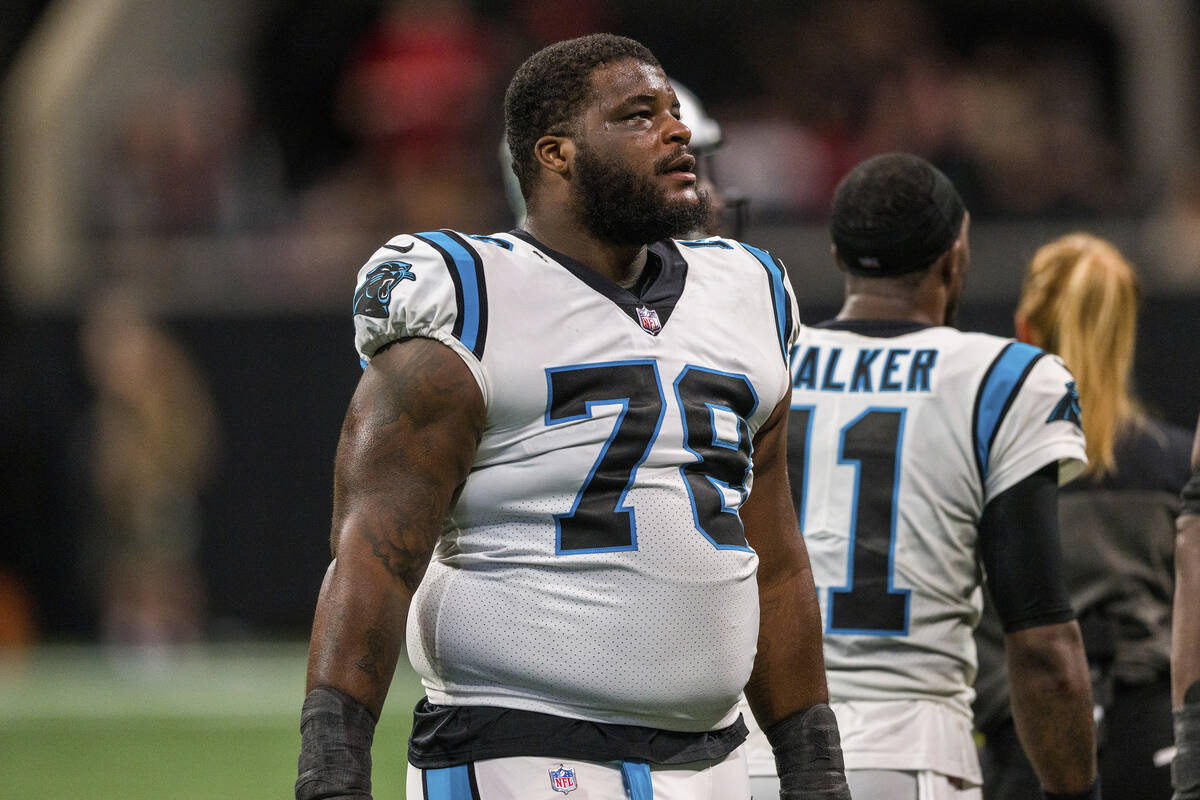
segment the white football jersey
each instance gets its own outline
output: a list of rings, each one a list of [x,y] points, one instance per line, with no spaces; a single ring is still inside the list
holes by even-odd
[[[711,730],[734,722],[736,700],[752,669],[758,625],[756,556],[744,539],[737,511],[751,489],[751,438],[789,390],[786,356],[795,338],[795,302],[783,267],[766,252],[725,239],[656,243],[647,269],[658,268],[638,296],[516,231],[479,237],[442,231],[394,237],[361,268],[355,300],[356,344],[364,363],[388,341],[416,336],[438,339],[459,354],[479,383],[488,419],[473,465],[409,612],[408,652],[433,704],[508,707],[595,721],[690,731]]]
[[[929,769],[978,781],[978,766],[969,735],[976,664],[973,632],[982,611],[981,569],[977,557],[977,527],[987,502],[1049,463],[1060,463],[1060,483],[1075,477],[1086,462],[1073,379],[1059,358],[1028,345],[987,334],[913,325],[898,336],[872,336],[831,328],[803,328],[791,357],[793,390],[789,437],[789,478],[821,605],[829,693],[841,725],[847,768]],[[914,712],[912,701],[923,701],[923,717]]]
[[[969,716],[975,665],[972,632],[982,610],[976,529],[987,502],[1047,464],[1059,461],[1061,482],[1076,476],[1085,461],[1083,432],[1061,405],[1074,399],[1073,380],[1060,359],[1031,346],[995,336],[934,327],[884,339],[836,329],[807,328],[792,355],[793,390],[788,469],[821,604],[831,696],[841,700],[936,699]]]

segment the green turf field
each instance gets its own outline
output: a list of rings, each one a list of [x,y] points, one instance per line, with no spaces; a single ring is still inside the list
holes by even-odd
[[[299,744],[298,721],[303,694],[306,651],[303,643],[199,648],[149,654],[114,653],[86,647],[42,647],[18,659],[0,656],[0,795],[28,800],[143,800],[291,798]],[[404,755],[411,708],[423,691],[403,658],[373,747],[375,797],[379,800],[403,798]]]

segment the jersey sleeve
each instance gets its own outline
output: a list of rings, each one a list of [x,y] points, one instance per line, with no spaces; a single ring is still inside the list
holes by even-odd
[[[769,252],[740,241],[738,244],[754,257],[765,271],[770,292],[772,314],[779,338],[784,364],[788,362],[791,350],[797,340],[801,326],[799,322],[798,305],[794,290],[783,262]]]
[[[1010,361],[1014,376],[1011,387],[993,393],[991,406],[997,417],[986,447],[985,470],[985,504],[1047,464],[1057,462],[1060,485],[1074,479],[1086,465],[1085,439],[1081,424],[1079,402],[1074,380],[1060,358],[1027,345],[1013,344],[997,361],[998,366]],[[980,417],[987,417],[988,398],[986,384]],[[992,385],[1001,370],[992,373]],[[1020,361],[1026,358],[1028,362],[1022,369]]]
[[[419,337],[434,339],[453,349],[469,367],[487,401],[486,375],[481,361],[486,330],[486,313],[483,307],[483,276],[479,256],[459,235],[446,231],[433,233],[397,236],[375,252],[359,271],[353,303],[356,348],[363,368],[382,347],[401,339]]]
[[[783,268],[783,282],[788,308],[787,319],[789,323],[785,338],[787,351],[789,355],[799,340],[804,327],[800,319],[797,300],[786,267]]]

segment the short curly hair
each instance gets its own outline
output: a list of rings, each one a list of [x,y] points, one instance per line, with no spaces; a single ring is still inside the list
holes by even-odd
[[[858,164],[840,182],[834,192],[829,228],[840,260],[851,273],[874,277],[895,276],[926,269],[951,248],[958,237],[966,210],[961,198],[949,178],[932,164],[916,155],[898,152],[877,155]]]
[[[590,77],[597,68],[626,59],[632,59],[661,69],[661,65],[649,49],[637,41],[618,35],[601,33],[553,43],[532,55],[519,67],[506,91],[504,111],[506,137],[514,171],[524,196],[528,201],[536,171],[533,150],[538,139],[545,135],[563,135],[572,133],[572,126],[591,91]]]

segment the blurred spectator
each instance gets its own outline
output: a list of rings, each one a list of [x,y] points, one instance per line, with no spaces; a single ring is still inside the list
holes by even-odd
[[[676,0],[648,11],[631,2],[584,1],[566,13],[547,0],[495,4],[458,0],[294,0],[266,14],[249,74],[157,79],[140,92],[121,121],[90,206],[93,228],[111,246],[96,251],[111,273],[153,288],[165,302],[210,306],[231,295],[243,308],[327,308],[343,296],[370,243],[399,230],[449,225],[464,230],[492,230],[508,220],[492,153],[501,130],[501,78],[529,50],[550,40],[601,28],[639,35],[638,26],[665,40],[659,49],[704,75],[708,109],[728,134],[721,162],[723,185],[747,198],[759,223],[824,217],[835,184],[849,167],[875,152],[904,151],[920,154],[947,172],[977,217],[1126,212],[1134,205],[1113,123],[1112,53],[1094,42],[1103,26],[1078,10],[1056,11],[1030,44],[1031,27],[1050,13],[1032,3],[997,4],[974,16],[928,0],[817,0],[800,4],[762,0],[733,26],[721,12]],[[719,51],[721,68],[694,54]],[[1063,22],[1087,22],[1085,36]],[[667,18],[688,21],[677,29],[660,23]],[[254,81],[253,103],[243,80]],[[266,136],[259,114],[272,125]]]
[[[496,190],[493,142],[498,139],[503,49],[490,27],[462,0],[419,2],[392,2],[375,28],[360,42],[344,72],[336,101],[335,116],[356,145],[348,162],[304,194],[301,225],[310,232],[355,230],[364,243],[403,229],[424,230],[448,225],[465,230],[484,229],[504,215],[502,198]],[[361,245],[353,255],[354,265],[365,257]]]
[[[982,49],[970,62],[964,75],[962,118],[964,143],[983,171],[984,195],[978,205],[983,213],[1024,216],[1055,214],[1092,215],[1124,211],[1128,199],[1122,192],[1122,157],[1108,130],[1095,71],[1086,54],[1061,43],[1041,49],[1002,44]]]
[[[196,233],[225,234],[280,221],[282,214],[282,172],[278,155],[254,126],[248,97],[240,78],[216,74],[202,81],[182,82],[162,77],[141,90],[118,122],[111,158],[103,159],[92,223],[99,233],[111,235]]]
[[[1019,31],[992,30],[978,47],[966,48],[947,36],[933,4],[911,0],[844,0],[807,4],[768,15],[747,27],[738,55],[751,66],[758,92],[714,110],[729,132],[730,179],[762,206],[817,216],[825,213],[835,185],[852,164],[879,152],[906,151],[921,155],[943,169],[955,181],[972,212],[983,217],[1070,213],[1096,214],[1128,211],[1132,204],[1123,188],[1123,155],[1115,140],[1094,53],[1080,43],[1052,38],[1043,46],[1028,45]]]
[[[84,366],[96,395],[87,420],[87,476],[95,507],[94,530],[87,532],[85,567],[99,601],[101,633],[106,643],[151,644],[196,640],[205,633],[205,599],[203,582],[196,558],[201,533],[198,496],[215,463],[217,426],[214,407],[203,380],[186,355],[161,326],[150,318],[130,294],[115,291],[102,295],[84,318],[80,333]]]
[[[354,47],[337,86],[333,112],[337,123],[352,141],[349,157],[302,192],[298,200],[297,235],[289,247],[283,268],[311,297],[345,298],[352,289],[355,272],[376,244],[402,230],[427,230],[447,226],[462,230],[491,230],[506,219],[504,197],[498,188],[494,144],[500,136],[502,86],[497,79],[506,73],[504,39],[462,0],[390,2],[383,16]]]
[[[743,47],[763,90],[759,100],[735,109],[736,120],[729,124],[731,159],[752,170],[755,163],[771,165],[760,171],[732,175],[730,179],[755,200],[816,216],[825,214],[836,183],[850,167],[870,155],[888,151],[912,151],[938,164],[970,194],[970,185],[958,165],[966,161],[959,142],[958,71],[928,6],[912,0],[852,0],[838,3],[818,3],[753,28],[752,38],[759,47]]]
[[[1154,276],[1161,285],[1189,291],[1200,291],[1200,155],[1194,155],[1172,175],[1162,209],[1146,224],[1147,249],[1153,262],[1159,266]]]

